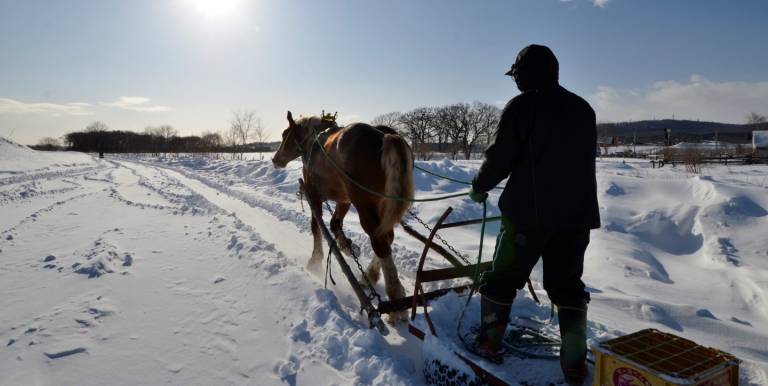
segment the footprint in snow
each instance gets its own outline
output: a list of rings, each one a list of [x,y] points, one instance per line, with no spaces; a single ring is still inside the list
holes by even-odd
[[[736,323],[751,327],[752,327],[752,324],[748,321],[739,319],[735,317],[731,317],[731,319],[730,320]]]
[[[700,309],[696,311],[696,315],[699,317],[707,318],[716,320],[720,320],[718,318],[707,309]]]
[[[275,371],[282,381],[286,382],[289,386],[295,386],[297,383],[297,374],[300,368],[300,360],[296,356],[292,355],[287,359],[289,360],[278,363],[275,367]]]
[[[311,334],[307,327],[308,327],[308,323],[305,318],[303,321],[295,326],[291,330],[291,339],[294,341],[298,341],[308,343],[311,341]]]

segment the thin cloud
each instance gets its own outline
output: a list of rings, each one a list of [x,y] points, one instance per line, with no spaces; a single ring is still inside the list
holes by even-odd
[[[361,116],[357,114],[347,114],[339,113],[336,120],[341,124],[349,124],[355,122],[361,121]]]
[[[141,112],[164,112],[173,111],[173,108],[169,106],[155,105],[151,105],[148,103],[152,100],[144,97],[132,96],[122,96],[112,102],[105,102],[101,103],[102,106],[111,107],[134,111]]]
[[[88,103],[79,102],[62,104],[42,102],[27,103],[7,98],[0,98],[0,113],[23,114],[48,113],[57,115],[61,114],[74,115],[91,115],[94,113],[88,110],[92,105]]]
[[[738,123],[743,122],[747,114],[754,111],[763,114],[768,113],[768,82],[715,82],[698,75],[692,75],[687,82],[669,81],[660,81],[641,89],[619,89],[602,86],[588,98],[595,108],[599,121],[615,121],[638,120],[658,118],[672,118]]]
[[[593,5],[597,7],[604,8],[610,0],[593,0]]]

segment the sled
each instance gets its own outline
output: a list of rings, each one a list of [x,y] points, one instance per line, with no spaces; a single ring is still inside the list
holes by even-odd
[[[450,354],[459,360],[462,364],[439,361],[431,363],[436,367],[436,371],[452,376],[451,380],[460,379],[462,375],[456,376],[456,368],[464,367],[467,381],[458,384],[487,384],[495,386],[502,386],[511,384],[493,374],[498,371],[481,359],[455,349],[442,347],[437,329],[429,315],[429,303],[451,293],[464,294],[471,288],[471,284],[466,284],[433,290],[428,292],[423,288],[425,283],[472,277],[478,272],[482,272],[490,268],[491,262],[482,262],[478,264],[468,264],[455,254],[434,242],[439,230],[482,223],[482,219],[469,220],[446,223],[446,220],[453,210],[450,206],[442,214],[426,236],[420,233],[404,222],[400,224],[407,233],[425,244],[419,260],[413,294],[400,299],[379,301],[377,305],[373,304],[371,295],[367,294],[340,251],[335,239],[324,221],[320,221],[319,226],[322,234],[329,246],[329,252],[335,259],[360,302],[361,310],[367,314],[370,328],[375,328],[383,335],[388,335],[388,329],[380,315],[398,311],[411,310],[411,316],[408,329],[411,334],[427,342],[431,337],[433,342],[424,346],[431,346],[434,350],[448,350]],[[453,267],[429,270],[424,269],[426,258],[430,251],[436,252],[450,263]],[[528,288],[536,302],[539,302],[529,280]],[[314,213],[316,218],[322,219],[322,213]],[[559,373],[559,367],[550,369]],[[420,306],[424,311],[418,313]]]
[[[489,269],[492,262],[481,262],[477,264],[465,264],[456,256],[435,242],[438,231],[445,229],[478,224],[484,220],[479,219],[451,222],[445,222],[453,210],[450,206],[438,219],[427,236],[422,235],[406,224],[401,224],[406,233],[425,243],[417,268],[413,295],[395,302],[385,303],[378,308],[383,312],[390,309],[399,310],[403,303],[409,303],[411,311],[408,329],[410,333],[424,342],[425,375],[428,382],[443,384],[449,381],[453,384],[486,384],[496,386],[519,384],[518,374],[512,374],[512,379],[503,375],[506,368],[522,368],[526,364],[530,367],[532,361],[536,361],[536,368],[543,372],[560,375],[559,362],[551,359],[557,359],[557,351],[547,356],[527,354],[523,355],[512,346],[505,357],[506,364],[500,365],[493,364],[466,351],[459,342],[445,342],[450,339],[452,331],[442,331],[430,315],[430,303],[435,301],[451,293],[466,294],[472,285],[470,284],[438,289],[428,292],[423,287],[427,283],[474,277],[478,273]],[[525,340],[546,346],[559,346],[559,340],[553,337],[548,339],[531,328],[517,326],[510,329],[508,334],[518,334],[512,337],[519,341]],[[425,270],[424,265],[429,250],[436,252],[454,266],[447,268]],[[553,379],[542,380],[535,374],[528,374],[528,379],[540,380],[544,383],[533,382],[529,385],[546,384],[553,384]],[[535,302],[539,303],[529,279],[528,288]]]

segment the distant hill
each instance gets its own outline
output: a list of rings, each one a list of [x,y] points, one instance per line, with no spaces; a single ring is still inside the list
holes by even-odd
[[[751,141],[751,134],[753,130],[768,129],[768,124],[736,124],[700,121],[664,119],[666,120],[651,120],[611,123],[598,123],[598,132],[600,136],[607,137],[614,136],[630,138],[636,133],[639,141],[650,142],[664,140],[664,130],[669,128],[674,142],[683,141],[710,140],[717,135],[720,140],[738,143],[745,143]]]

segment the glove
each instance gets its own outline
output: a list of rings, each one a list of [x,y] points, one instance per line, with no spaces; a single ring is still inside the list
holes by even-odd
[[[488,196],[488,192],[479,192],[471,188],[469,192],[469,195],[470,199],[478,203],[484,203]]]

